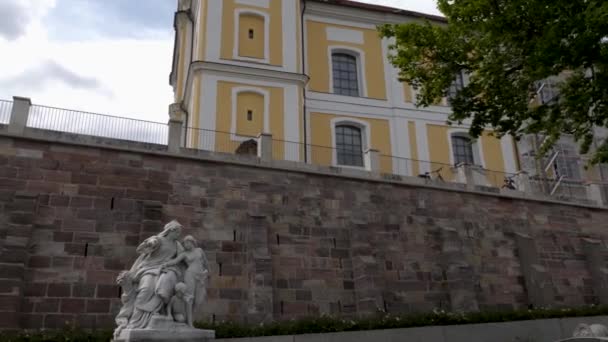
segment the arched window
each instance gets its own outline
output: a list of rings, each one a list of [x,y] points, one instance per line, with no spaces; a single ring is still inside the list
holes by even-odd
[[[339,165],[364,167],[363,154],[362,133],[360,128],[352,125],[337,125],[335,128],[336,137],[335,137],[337,153],[337,164]]]
[[[453,155],[454,165],[465,163],[471,165],[475,165],[475,159],[473,149],[473,143],[471,139],[467,135],[463,134],[452,134],[451,138]]]
[[[333,89],[333,93],[337,94],[351,96],[360,96],[359,86],[358,65],[356,57],[350,54],[339,52],[332,54]]]

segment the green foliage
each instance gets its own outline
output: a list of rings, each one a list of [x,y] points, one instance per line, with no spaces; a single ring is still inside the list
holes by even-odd
[[[73,328],[61,330],[37,331],[4,332],[0,332],[0,341],[7,342],[106,342],[112,340],[112,331],[108,330],[92,332]]]
[[[216,338],[231,338],[306,334],[403,328],[430,326],[504,322],[541,319],[608,315],[608,306],[591,306],[578,308],[556,308],[510,311],[491,311],[464,313],[452,313],[444,311],[404,315],[379,314],[375,316],[358,319],[346,319],[337,317],[325,316],[296,320],[273,322],[268,324],[250,325],[231,322],[219,322],[215,323],[203,322],[195,323],[198,328],[216,330]],[[90,332],[76,329],[66,329],[68,330],[36,332],[32,331],[18,332],[0,332],[0,341],[7,342],[103,342],[110,341],[112,337],[112,332],[108,330]]]
[[[425,106],[433,104],[436,99],[446,95],[456,73],[463,71],[470,75],[470,83],[451,100],[453,111],[449,121],[459,123],[471,119],[471,136],[478,137],[486,127],[492,127],[499,136],[510,134],[516,137],[529,133],[538,133],[548,136],[546,149],[564,133],[571,134],[581,143],[583,153],[588,153],[594,138],[594,127],[608,127],[608,2],[604,0],[571,1],[565,0],[438,0],[438,6],[447,19],[447,23],[413,23],[381,26],[379,30],[383,37],[394,38],[391,61],[400,71],[400,78],[419,89],[418,105]],[[557,100],[547,104],[533,105],[540,83],[550,77],[557,77],[560,95]],[[594,162],[608,162],[608,142],[603,141],[595,154]]]

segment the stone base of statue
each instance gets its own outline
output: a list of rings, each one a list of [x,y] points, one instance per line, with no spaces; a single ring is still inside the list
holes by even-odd
[[[159,315],[152,317],[149,328],[144,329],[124,329],[112,342],[134,342],[157,341],[195,342],[202,342],[213,341],[215,338],[215,331],[211,330],[205,330],[192,328],[185,324],[174,322],[170,317]]]

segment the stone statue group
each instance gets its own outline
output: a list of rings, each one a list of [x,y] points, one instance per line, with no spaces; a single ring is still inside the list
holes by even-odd
[[[208,274],[208,263],[204,251],[197,247],[197,241],[191,236],[187,236],[180,241],[182,226],[176,221],[170,221],[161,233],[148,238],[138,246],[137,251],[139,255],[130,270],[121,272],[117,280],[122,289],[121,301],[123,305],[116,319],[117,327],[115,331],[116,340],[123,330],[164,329],[179,326],[193,327],[193,310],[206,298],[206,285]]]

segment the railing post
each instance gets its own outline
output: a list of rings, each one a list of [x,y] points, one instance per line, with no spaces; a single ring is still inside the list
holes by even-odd
[[[272,134],[266,133],[262,133],[258,135],[258,144],[257,149],[258,157],[263,161],[272,161],[272,142],[273,144]]]
[[[179,152],[180,148],[183,147],[183,141],[184,123],[185,113],[180,104],[178,103],[174,103],[169,106],[169,117],[170,115],[169,125],[168,150],[171,152]]]
[[[380,172],[380,152],[375,149],[369,148],[364,151],[365,165],[366,170],[372,172]]]
[[[13,99],[13,105],[10,119],[9,123],[8,132],[14,134],[23,134],[28,120],[31,104],[31,99],[27,98],[14,96]]]
[[[514,180],[516,190],[521,192],[528,193],[532,193],[532,188],[531,186],[529,174],[525,171],[520,171],[515,175]]]
[[[606,185],[605,183],[590,182],[585,185],[587,194],[587,198],[592,201],[594,201],[600,206],[604,207],[608,206],[608,202],[604,189]]]

